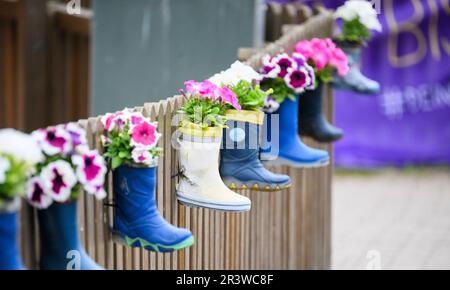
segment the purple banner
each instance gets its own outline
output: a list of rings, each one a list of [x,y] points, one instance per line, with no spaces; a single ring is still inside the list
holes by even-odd
[[[336,165],[346,167],[403,166],[417,164],[450,164],[450,1],[430,0],[415,1],[409,0],[382,0],[380,10],[380,16],[384,31],[372,40],[363,55],[363,71],[365,75],[380,82],[382,87],[382,94],[373,97],[341,92],[336,93],[336,124],[346,130],[346,138],[341,142],[336,144]]]
[[[363,74],[381,83],[382,93],[376,96],[367,96],[344,92],[336,92],[336,124],[345,130],[345,139],[336,144],[336,166],[353,168],[364,167],[401,166],[423,164],[450,164],[450,0],[372,0],[380,14],[380,19],[383,25],[383,33],[376,34],[363,54]],[[333,8],[342,5],[344,1],[325,0],[326,7]]]

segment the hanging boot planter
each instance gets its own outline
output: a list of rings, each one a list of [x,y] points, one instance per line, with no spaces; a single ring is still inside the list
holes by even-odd
[[[11,201],[6,201],[4,200],[0,201],[1,205],[0,206],[0,270],[20,270],[24,269],[19,252],[18,245],[18,234],[19,230],[18,219],[18,211],[20,207],[20,198],[16,198]]]
[[[38,142],[46,158],[38,166],[38,170],[28,183],[27,188],[27,195],[29,203],[38,209],[39,230],[40,236],[40,269],[45,270],[99,270],[103,269],[89,257],[80,242],[78,235],[79,228],[77,222],[77,199],[82,190],[87,193],[93,195],[100,200],[107,196],[103,186],[107,169],[103,157],[95,150],[89,150],[85,136],[86,132],[76,124],[67,124],[34,131],[33,136]]]
[[[266,130],[264,131],[263,144],[261,152],[261,158],[268,161],[272,165],[285,165],[295,167],[317,167],[329,165],[329,157],[328,152],[312,148],[305,145],[301,140],[298,134],[298,118],[299,94],[309,90],[314,89],[314,71],[307,63],[302,55],[296,54],[291,57],[285,54],[282,54],[272,58],[268,56],[264,57],[262,73],[264,78],[261,84],[263,88],[267,89],[271,88],[275,91],[266,101],[265,109],[267,113],[267,121]]]
[[[223,182],[219,173],[219,154],[222,138],[222,130],[225,123],[225,111],[228,104],[239,110],[241,109],[235,94],[227,86],[219,87],[208,81],[200,83],[189,80],[186,84],[186,90],[189,95],[187,102],[180,112],[184,115],[179,130],[181,134],[179,142],[179,157],[181,172],[180,182],[177,188],[177,198],[183,204],[196,207],[203,207],[217,210],[238,212],[251,210],[251,202],[248,198],[231,191]]]
[[[25,188],[26,182],[31,172],[35,170],[35,165],[39,162],[43,160],[43,156],[35,140],[30,136],[16,131],[12,129],[4,129],[0,131],[0,270],[21,270],[25,269],[19,252],[18,237],[19,230],[18,213],[21,204],[20,197],[25,196]]]
[[[115,208],[113,231],[114,239],[119,242],[128,246],[141,248],[156,252],[170,252],[188,247],[194,244],[194,237],[189,230],[175,227],[166,221],[161,215],[158,209],[155,194],[157,179],[156,175],[158,159],[161,149],[156,146],[161,135],[157,131],[157,124],[152,122],[139,113],[133,113],[126,111],[106,115],[102,120],[106,135],[102,138],[106,151],[105,156],[110,158],[113,171],[114,202]]]
[[[319,142],[333,142],[343,138],[343,131],[330,124],[327,120],[323,112],[323,82],[317,79],[317,85],[316,89],[310,91],[306,91],[299,96],[299,134],[310,137]]]
[[[272,93],[272,89],[266,92],[260,89],[256,82],[260,79],[260,75],[250,67],[237,61],[227,70],[213,76],[210,80],[217,85],[228,85],[236,95],[242,110],[239,111],[231,107],[226,112],[227,126],[223,130],[223,135],[222,148],[220,152],[221,159],[220,166],[220,173],[225,184],[232,189],[249,189],[259,191],[277,191],[291,187],[291,180],[289,176],[285,175],[272,173],[264,167],[259,158],[259,151],[262,127],[264,120],[264,113],[261,111],[267,96]]]
[[[321,39],[315,38],[311,40],[303,40],[297,43],[296,48],[297,53],[303,55],[307,61],[314,69],[316,78],[315,89],[311,91],[306,91],[300,95],[299,106],[299,134],[310,137],[319,142],[333,142],[343,138],[343,131],[335,127],[328,122],[323,112],[323,86],[333,80],[333,76],[335,72],[340,76],[344,76],[348,73],[349,69],[347,62],[347,57],[341,49],[337,48],[335,43],[330,39]]]
[[[350,67],[348,74],[344,75],[336,75],[333,81],[333,87],[337,89],[346,90],[351,90],[358,93],[371,95],[380,93],[380,85],[379,83],[364,76],[361,71],[361,54],[366,42],[370,40],[371,36],[371,30],[381,32],[382,28],[381,24],[378,19],[376,10],[373,8],[371,3],[366,1],[346,1],[344,5],[340,6],[335,13],[335,19],[342,19],[342,33],[337,37],[336,41],[339,47],[344,51],[348,58],[348,63]]]

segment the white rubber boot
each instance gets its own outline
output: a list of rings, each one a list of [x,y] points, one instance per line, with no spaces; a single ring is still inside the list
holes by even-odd
[[[209,134],[201,134],[198,138],[193,135],[200,135],[193,133],[188,134],[182,130],[182,138],[179,142],[180,149],[179,150],[180,155],[181,179],[177,189],[177,197],[180,202],[188,206],[201,207],[218,210],[238,212],[249,211],[251,207],[251,202],[248,198],[231,191],[223,182],[219,173],[219,154],[222,137],[222,128],[210,128]],[[204,136],[209,135],[209,137]]]

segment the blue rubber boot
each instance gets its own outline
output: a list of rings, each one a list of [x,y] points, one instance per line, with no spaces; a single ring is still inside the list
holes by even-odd
[[[22,264],[18,246],[18,219],[16,210],[11,211],[7,210],[4,211],[0,208],[0,270],[24,270],[25,268]]]
[[[361,69],[361,58],[362,50],[361,45],[356,44],[337,42],[338,46],[345,52],[347,56],[350,69],[347,75],[342,77],[336,74],[333,81],[333,88],[340,90],[350,90],[362,94],[372,95],[380,93],[380,84],[377,82],[368,78],[362,74]]]
[[[228,119],[227,126],[229,128],[224,128],[222,145],[221,154],[220,174],[225,184],[232,189],[250,189],[260,191],[279,191],[291,187],[291,181],[290,176],[272,173],[263,166],[259,158],[260,125],[256,123],[237,121]]]
[[[76,201],[64,204],[54,204],[45,210],[39,210],[38,213],[41,247],[40,270],[103,270],[100,266],[93,261],[87,254],[79,241],[77,219],[77,206]]]
[[[261,159],[267,161],[268,164],[276,166],[282,166],[282,165],[300,168],[303,167],[321,167],[329,164],[329,155],[327,151],[312,148],[305,145],[301,140],[298,134],[298,113],[299,99],[298,95],[294,101],[286,98],[284,102],[280,104],[280,108],[275,112],[271,114],[266,114],[267,120],[267,124],[263,134],[263,140],[261,154]]]
[[[310,137],[319,142],[323,142],[327,143],[337,141],[343,137],[343,131],[340,129],[335,127],[329,123],[323,113],[323,109],[322,105],[323,101],[323,83],[319,81],[318,86],[315,90],[309,90],[299,95],[299,131],[300,135]]]
[[[144,168],[137,168],[125,166],[121,166],[114,171],[113,176],[113,181],[116,207],[115,211],[113,233],[116,240],[129,246],[144,248],[149,251],[162,252],[171,252],[175,250],[179,250],[193,245],[194,241],[192,234],[189,230],[178,228],[168,223],[161,215],[158,210],[155,197],[156,175],[156,167]]]

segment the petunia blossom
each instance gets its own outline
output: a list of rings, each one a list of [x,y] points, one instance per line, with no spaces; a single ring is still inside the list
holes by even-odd
[[[70,134],[73,147],[80,146],[87,146],[86,132],[83,128],[78,125],[74,123],[69,123],[65,125],[65,130]]]
[[[293,92],[300,93],[304,92],[306,86],[308,86],[311,82],[310,78],[306,69],[302,68],[297,69],[289,68],[288,71],[287,75],[285,77],[285,81],[288,87],[289,87],[295,91]]]
[[[32,135],[36,140],[39,144],[42,150],[46,155],[51,156],[61,154],[66,155],[70,153],[73,148],[71,135],[61,126],[55,127],[50,127],[46,129],[40,129],[32,133]]]
[[[234,107],[236,110],[241,111],[241,106],[238,101],[236,94],[230,89],[228,87],[224,86],[223,88],[219,89],[219,91],[218,93],[220,97],[222,102],[227,103]]]
[[[139,164],[144,164],[149,166],[151,165],[155,165],[157,159],[152,156],[148,149],[147,149],[140,147],[135,147],[132,152],[132,156],[134,163]]]
[[[262,63],[263,65],[261,73],[264,78],[277,78],[279,73],[281,72],[281,69],[279,65],[273,61],[273,58],[269,55],[265,55],[262,59]]]
[[[273,113],[277,111],[279,109],[280,105],[279,103],[274,100],[271,96],[268,96],[265,101],[264,103],[264,107],[263,108],[264,112],[269,113]]]
[[[39,176],[37,176],[30,179],[27,184],[27,199],[30,204],[36,208],[41,209],[45,209],[49,207],[53,202],[53,201],[52,197],[45,192],[44,187],[45,189],[43,182]]]
[[[93,150],[83,155],[76,155],[72,157],[72,161],[76,168],[76,173],[78,180],[83,186],[86,191],[91,194],[95,194],[97,191],[97,187],[103,185],[105,180],[105,176],[107,169],[103,157],[99,155],[97,151]]]
[[[290,57],[285,53],[283,53],[273,58],[273,62],[277,64],[280,68],[280,72],[278,73],[278,77],[284,78],[288,72],[288,69],[291,68],[296,69],[297,67],[297,63]]]
[[[73,187],[77,184],[77,179],[75,174],[70,164],[63,160],[58,160],[51,163],[42,169],[40,176],[45,192],[52,197],[52,199],[58,202],[66,202],[70,198]]]
[[[154,147],[157,143],[161,135],[157,131],[157,125],[146,121],[134,126],[130,129],[131,135],[131,145],[148,148]]]

